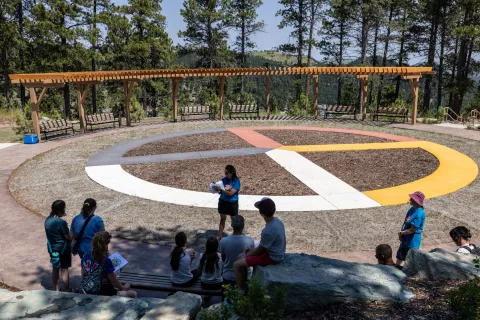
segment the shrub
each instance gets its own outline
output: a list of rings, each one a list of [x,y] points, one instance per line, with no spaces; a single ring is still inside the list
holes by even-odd
[[[480,319],[480,279],[477,278],[472,280],[467,284],[447,294],[447,301],[450,307],[459,315],[461,319],[468,320],[475,320]],[[480,259],[473,259],[476,269],[480,267]]]
[[[27,118],[25,114],[19,110],[19,111],[16,112],[15,117],[15,125],[14,129],[16,133],[17,134],[21,134],[32,133],[33,131],[33,122],[32,120]]]
[[[225,290],[225,296],[232,303],[227,305],[222,304],[220,312],[209,310],[203,310],[197,315],[197,320],[226,320],[233,316],[237,316],[240,320],[260,320],[281,319],[286,307],[286,292],[284,288],[277,288],[271,297],[267,290],[258,279],[253,278],[248,281],[248,293],[246,296],[239,293],[239,291],[230,286],[224,286]]]
[[[136,98],[137,97],[133,97],[131,100],[130,108],[131,120],[136,121],[140,121],[142,118],[143,120],[143,111],[142,107],[140,103]]]

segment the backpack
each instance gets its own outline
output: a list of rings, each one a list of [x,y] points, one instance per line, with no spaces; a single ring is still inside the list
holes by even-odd
[[[480,247],[478,247],[474,244],[469,244],[474,247],[473,248],[473,249],[468,246],[470,245],[463,246],[459,248],[467,249],[466,250],[471,254],[475,255],[480,256]]]
[[[87,274],[85,276],[81,281],[79,289],[80,292],[86,294],[90,294],[97,295],[100,293],[101,285],[101,279],[104,263],[103,261],[100,266],[96,269],[92,271],[91,271]]]

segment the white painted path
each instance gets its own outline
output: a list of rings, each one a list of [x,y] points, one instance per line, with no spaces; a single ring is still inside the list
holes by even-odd
[[[0,143],[0,149],[3,149],[7,148],[11,146],[17,145],[19,143]]]

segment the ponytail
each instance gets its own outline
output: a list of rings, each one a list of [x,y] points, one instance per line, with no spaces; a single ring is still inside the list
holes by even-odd
[[[92,198],[89,198],[85,200],[83,205],[81,211],[85,219],[86,218],[91,214],[91,213],[94,208],[96,208],[97,204],[96,205],[96,200]]]
[[[180,265],[180,261],[181,259],[185,254],[183,249],[186,245],[187,239],[186,234],[183,232],[179,232],[175,237],[175,241],[176,245],[175,247],[170,255],[171,260],[170,263],[171,267],[173,271],[178,271]]]

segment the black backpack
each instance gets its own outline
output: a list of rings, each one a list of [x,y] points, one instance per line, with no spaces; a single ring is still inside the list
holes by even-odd
[[[480,256],[480,247],[478,247],[474,244],[469,244],[471,245],[466,245],[459,248],[467,249],[466,250],[471,254],[475,255]],[[469,246],[473,246],[473,249],[469,247]]]

